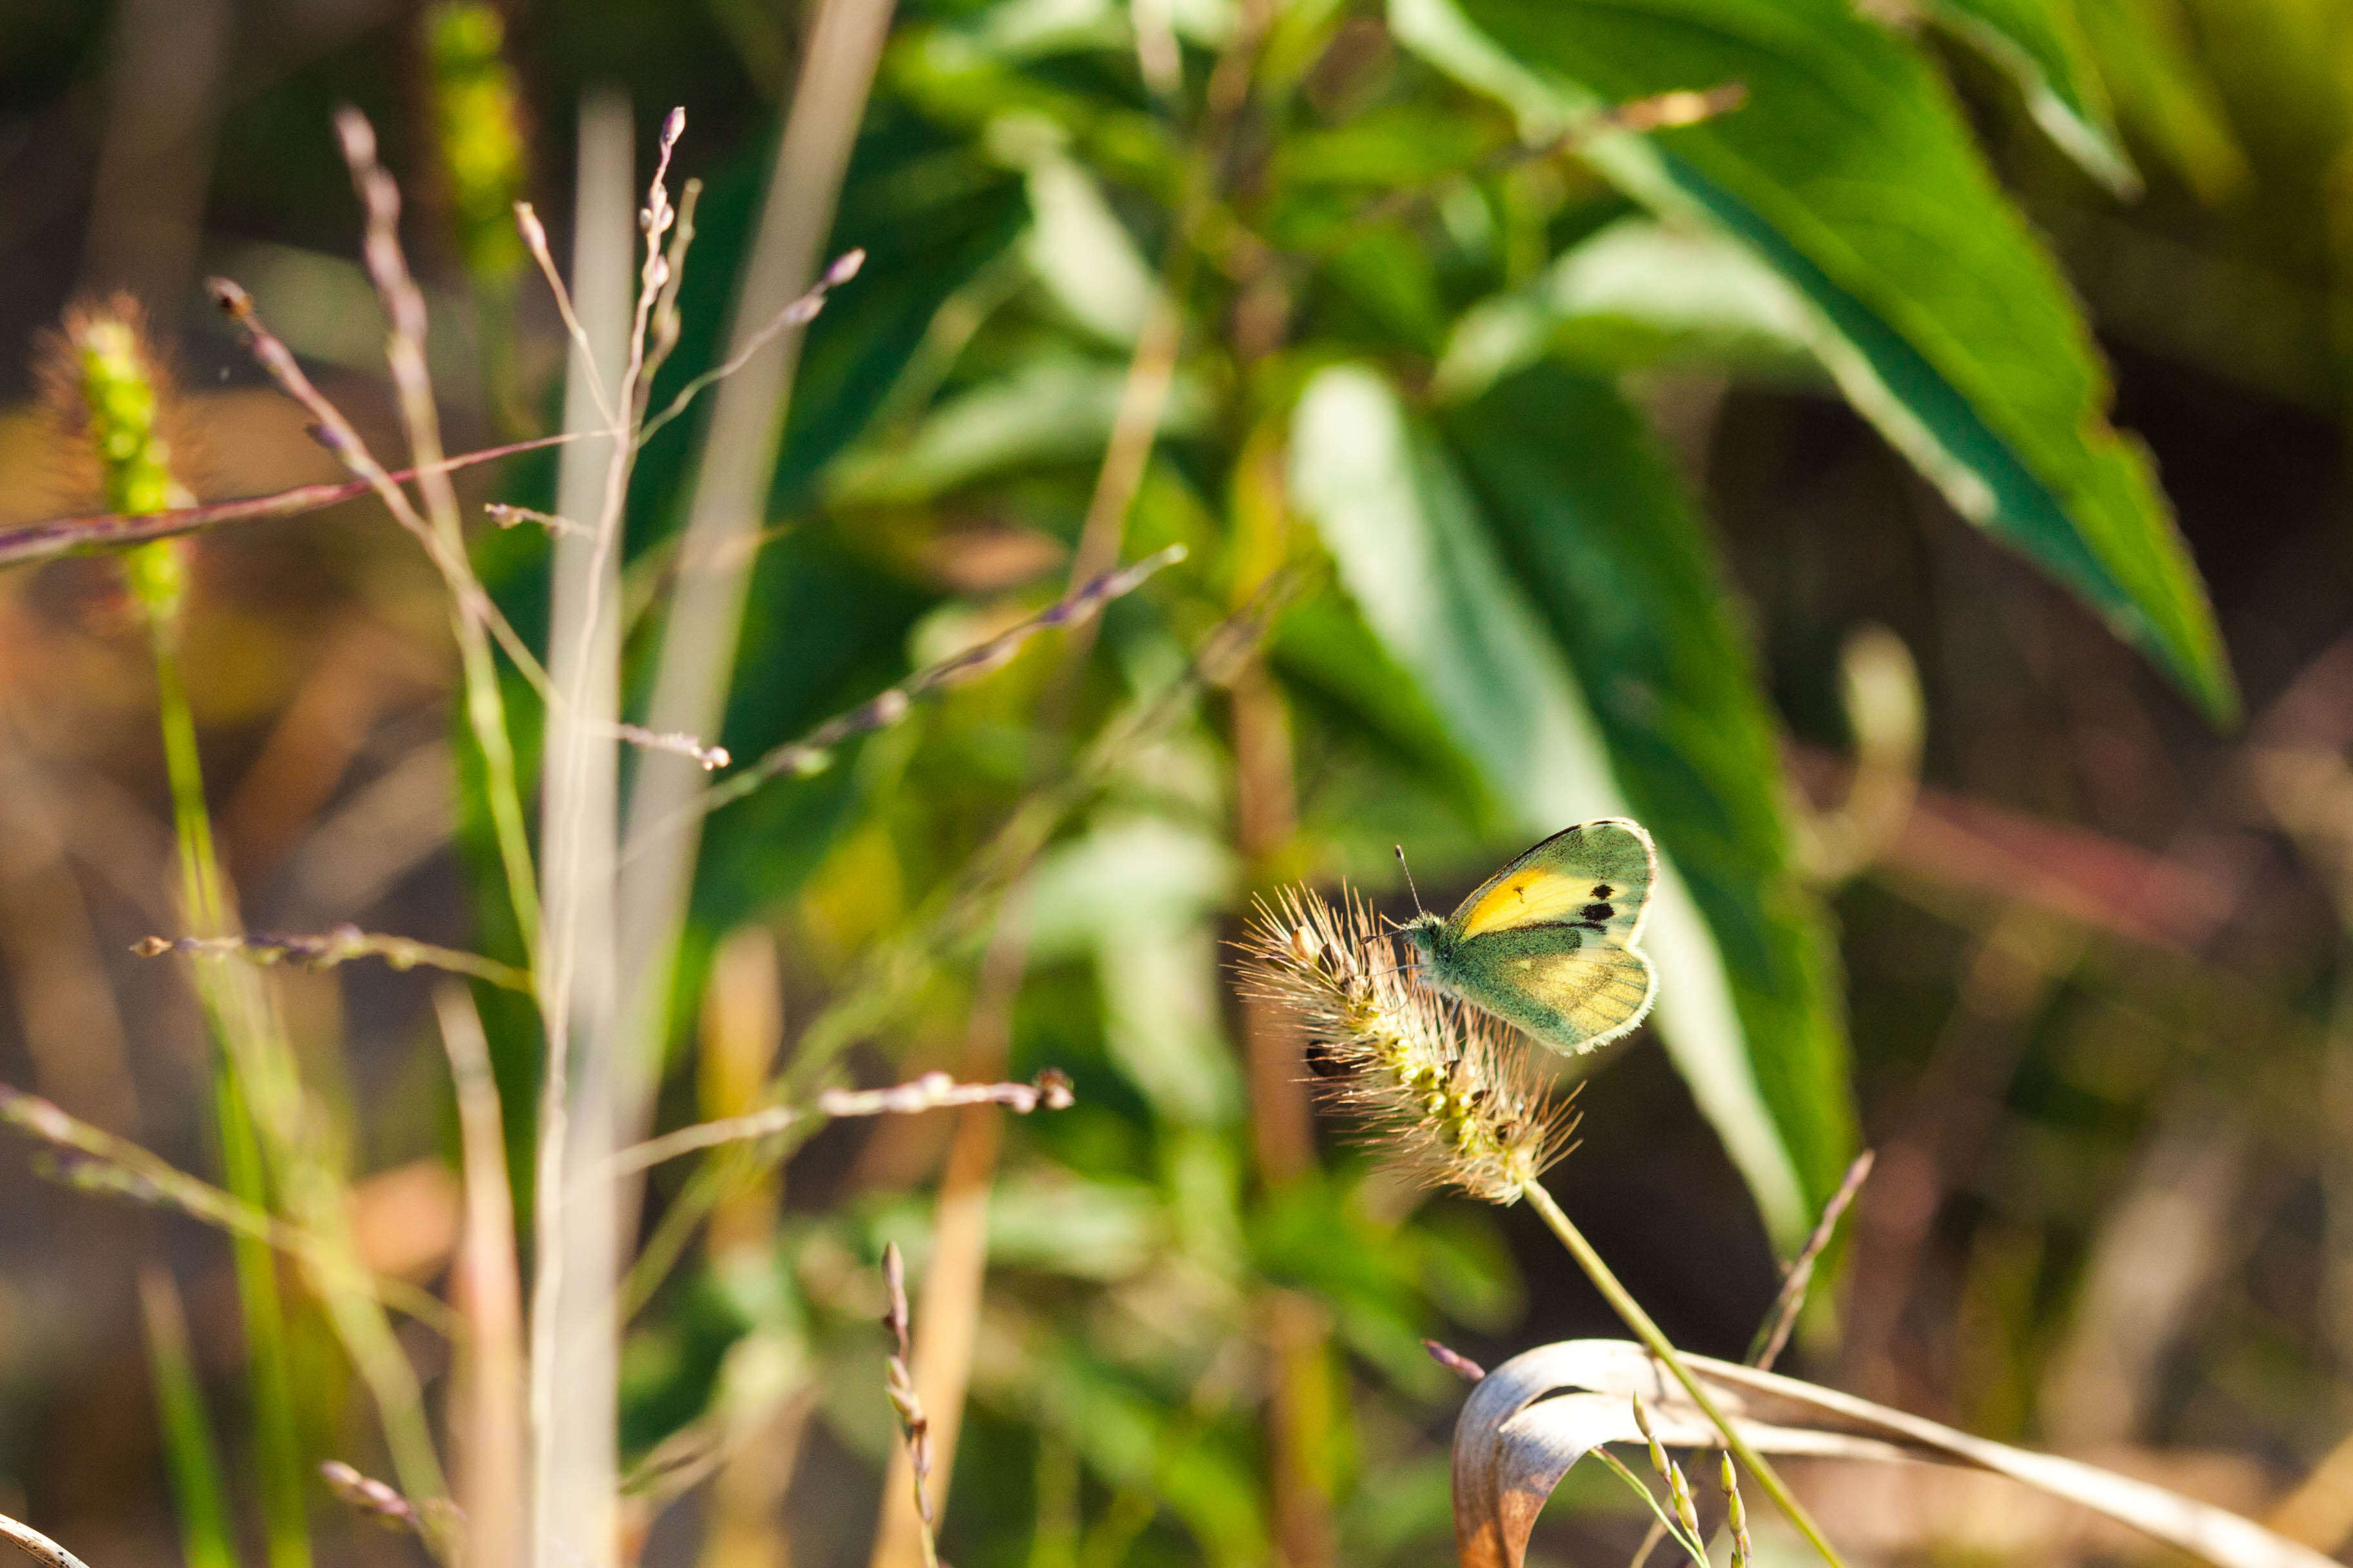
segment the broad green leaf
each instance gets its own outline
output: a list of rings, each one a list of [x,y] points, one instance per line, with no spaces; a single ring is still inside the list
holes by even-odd
[[[1448,401],[1478,395],[1495,381],[1551,354],[1598,370],[1698,361],[1782,381],[1820,378],[1810,344],[1815,327],[1803,299],[1750,250],[1709,229],[1634,216],[1609,225],[1563,253],[1532,284],[1473,304],[1456,320],[1432,379],[1432,393]]]
[[[1126,373],[1121,364],[1058,352],[1024,362],[1005,376],[965,391],[934,408],[905,439],[849,454],[834,469],[827,499],[835,505],[906,504],[930,498],[979,479],[1031,465],[1078,461],[1099,454],[1113,427]],[[1181,432],[1197,426],[1205,410],[1198,385],[1181,378],[1172,390],[1162,428]]]
[[[1390,0],[1393,29],[1437,65],[1512,105],[1530,135],[1553,134],[1605,102],[1735,80],[1749,89],[1746,107],[1711,121],[1648,137],[1620,133],[1593,138],[1586,153],[1611,180],[1660,212],[1704,218],[1749,247],[1806,298],[1817,320],[1816,353],[1852,403],[1975,523],[2039,563],[2165,669],[2219,721],[2236,715],[2237,694],[2203,590],[2140,448],[2106,424],[2109,386],[2084,323],[2055,268],[1991,179],[1942,82],[1905,41],[1854,15],[1844,0]]]
[[[1364,616],[1530,837],[1601,816],[1633,814],[1594,718],[1536,609],[1510,577],[1465,484],[1431,433],[1413,426],[1395,390],[1374,372],[1355,365],[1319,372],[1300,397],[1291,428],[1290,482],[1294,503],[1315,525]],[[1732,960],[1711,934],[1672,846],[1667,844],[1645,942],[1660,973],[1659,1032],[1704,1113],[1709,1117],[1778,1240],[1791,1242],[1807,1224],[1806,1185],[1799,1173],[1799,1146],[1764,1094],[1754,1054],[1765,1044],[1747,1036],[1728,971]]]
[[[1219,962],[1212,918],[1231,901],[1235,871],[1229,852],[1218,841],[1166,819],[1144,817],[1104,824],[1052,851],[1025,886],[1034,946],[1045,954],[1082,946],[1093,956],[1102,984],[1105,1046],[1113,1061],[1164,1119],[1198,1125],[1229,1124],[1243,1099],[1219,1013]]]
[[[1441,426],[1506,563],[1587,691],[1613,767],[1638,815],[1674,858],[1720,951],[1760,1089],[1812,1202],[1828,1198],[1853,1152],[1856,1131],[1838,973],[1823,911],[1793,875],[1780,810],[1787,788],[1757,672],[1727,613],[1727,595],[1712,547],[1642,420],[1609,382],[1546,363],[1504,381],[1478,400],[1446,412]]]
[[[2119,140],[2105,88],[2094,64],[2069,0],[1926,0],[1926,14],[1969,43],[2017,82],[2031,115],[2053,142],[2089,174],[2120,196],[2137,195],[2141,182]]]

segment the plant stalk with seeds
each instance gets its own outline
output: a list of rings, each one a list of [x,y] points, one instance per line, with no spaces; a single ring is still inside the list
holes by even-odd
[[[1524,1200],[1543,1218],[1604,1299],[1714,1424],[1725,1444],[1832,1568],[1844,1565],[1810,1515],[1691,1372],[1675,1348],[1541,1184],[1544,1172],[1567,1152],[1574,1120],[1531,1068],[1524,1045],[1499,1022],[1432,988],[1402,963],[1398,946],[1376,912],[1350,891],[1337,907],[1310,890],[1290,889],[1258,906],[1243,942],[1245,983],[1255,994],[1293,1009],[1324,1058],[1325,1093],[1388,1148],[1408,1173],[1432,1185],[1451,1186],[1502,1205]]]
[[[918,1394],[911,1365],[911,1325],[902,1258],[895,1242],[884,1247],[883,1272],[887,1300],[884,1323],[892,1334],[895,1347],[887,1361],[886,1391],[901,1422],[912,1468],[913,1500],[919,1518],[921,1543],[925,1568],[939,1568],[933,1510],[927,1488],[932,1468],[928,1415]]]

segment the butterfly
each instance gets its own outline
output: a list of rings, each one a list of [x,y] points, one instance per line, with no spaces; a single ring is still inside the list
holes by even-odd
[[[1512,1024],[1566,1055],[1590,1051],[1621,1037],[1642,1021],[1655,999],[1656,974],[1638,942],[1659,863],[1651,836],[1640,824],[1626,818],[1606,818],[1573,826],[1541,841],[1497,871],[1443,919],[1424,910],[1399,929],[1419,954],[1420,973],[1446,991]]]

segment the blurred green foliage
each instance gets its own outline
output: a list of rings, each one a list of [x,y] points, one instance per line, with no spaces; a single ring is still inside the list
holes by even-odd
[[[1567,822],[1626,810],[1651,826],[1672,868],[1651,932],[1665,984],[1656,1035],[1746,1189],[1706,1198],[1786,1254],[1861,1141],[1845,973],[1870,962],[1878,1073],[1898,1075],[1960,950],[1927,982],[1884,955],[1886,893],[1846,893],[1846,945],[1792,833],[1785,706],[1817,740],[1840,729],[1822,693],[1775,689],[1774,637],[1833,641],[1870,604],[1871,575],[1799,630],[1757,621],[1732,583],[1762,579],[1705,481],[1704,435],[1725,398],[1840,398],[1942,505],[2048,578],[2217,726],[2236,721],[2240,683],[2148,454],[2117,425],[2084,296],[2112,331],[2337,417],[2344,349],[2348,19],[2328,5],[2154,0],[1964,0],[1865,10],[1834,0],[927,0],[901,6],[827,247],[868,259],[810,328],[774,476],[721,742],[746,761],[1059,596],[1156,309],[1174,310],[1180,345],[1119,559],[1181,542],[1190,557],[1107,614],[1081,663],[1062,636],[711,818],[668,1030],[664,1121],[696,1120],[698,1022],[717,943],[747,924],[774,930],[784,952],[785,1054],[821,1024],[852,1047],[828,1072],[876,1083],[959,1063],[995,902],[958,923],[1008,821],[1045,804],[1053,828],[1014,896],[1029,944],[1005,1070],[1070,1072],[1078,1105],[1013,1124],[990,1201],[988,1293],[944,1547],[967,1566],[1421,1560],[1445,1549],[1444,1429],[1457,1393],[1417,1341],[1512,1334],[1527,1294],[1496,1215],[1397,1188],[1372,1156],[1314,1138],[1303,1175],[1259,1153],[1285,1109],[1253,1092],[1254,1020],[1232,998],[1222,952],[1252,893],[1299,878],[1398,895],[1389,847],[1402,842],[1434,900]],[[871,1265],[890,1239],[923,1272],[944,1129],[915,1121],[828,1131],[794,1152],[771,1233],[749,1249],[692,1248],[633,1324],[622,1368],[627,1458],[649,1464],[757,1407],[805,1425],[802,1483],[848,1522],[806,1554],[856,1560],[891,1447]],[[381,117],[418,173],[438,159],[453,253],[479,275],[512,267],[499,213],[517,190],[561,208],[573,93],[610,73],[686,103],[702,195],[681,303],[687,328],[653,405],[719,360],[801,42],[786,7],[562,5],[439,7],[416,58],[435,112]],[[2092,1246],[2096,1216],[2059,1201],[2125,1157],[2162,1072],[2097,1015],[2156,984],[2074,979],[2042,980],[2065,1042],[2018,1079],[2029,1144],[2043,1209],[1971,1236],[1966,1309],[2021,1331],[1968,1394],[1989,1428],[2027,1425],[2036,1359]],[[645,698],[699,447],[693,418],[654,441],[633,476],[627,565],[628,694]],[[343,55],[230,117],[218,205],[234,218],[265,188],[254,149],[326,139],[311,110],[339,91],[396,105],[396,72]],[[524,1203],[538,1036],[530,1007],[485,992]],[[483,538],[478,564],[514,624],[544,637],[545,549],[521,531]],[[1185,685],[1190,659],[1271,578],[1288,589],[1244,677]],[[1289,816],[1273,843],[1249,840],[1250,693],[1262,676]],[[522,960],[491,877],[477,776],[458,739],[480,944]],[[1610,106],[1735,84],[1744,100],[1696,121],[1630,130]],[[1705,1260],[1661,1281],[1745,1310]],[[550,505],[553,465],[507,470],[512,500]],[[323,203],[287,219],[306,244],[350,226]],[[679,1165],[653,1182],[650,1223],[695,1189]],[[9,36],[100,47],[47,12]],[[1601,1194],[1641,1149],[1602,1133]],[[1156,721],[1090,772],[1091,747],[1146,713]],[[2168,1028],[2229,1024],[2174,997]],[[1677,1227],[1639,1213],[1604,1247]],[[1562,1072],[1610,1071],[1644,1042]]]

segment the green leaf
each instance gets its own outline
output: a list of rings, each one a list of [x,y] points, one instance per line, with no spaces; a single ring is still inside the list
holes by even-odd
[[[1657,136],[1602,135],[1586,144],[1587,156],[1619,185],[1660,212],[1703,217],[1749,247],[1808,300],[1817,320],[1816,353],[1852,403],[1973,521],[2065,584],[2222,722],[2236,716],[2237,694],[2202,588],[2140,447],[2107,425],[2109,388],[2085,325],[2053,265],[1991,179],[1944,85],[1905,42],[1855,16],[1843,0],[1390,0],[1392,28],[1435,64],[1512,105],[1530,135],[1551,135],[1604,102],[1736,80],[1750,91],[1741,110]]]
[[[1821,908],[1793,875],[1780,809],[1787,787],[1756,667],[1733,626],[1715,552],[1648,428],[1609,383],[1546,363],[1503,382],[1476,402],[1450,410],[1441,424],[1509,567],[1586,689],[1616,773],[1636,810],[1681,869],[1722,956],[1759,1089],[1813,1204],[1830,1196],[1856,1145],[1849,1058],[1833,946]]]
[[[2130,132],[2169,162],[2194,193],[2208,205],[2217,205],[2244,187],[2253,177],[2246,156],[2233,134],[2220,90],[2202,63],[2175,0],[2079,0],[2078,15],[2089,46],[2114,98],[2117,115]]]
[[[1631,216],[1612,223],[1563,253],[1530,285],[1481,300],[1457,318],[1432,378],[1432,392],[1447,401],[1477,395],[1498,379],[1551,354],[1599,371],[1700,362],[1783,383],[1820,380],[1811,349],[1812,321],[1803,299],[1748,249],[1707,228]]]
[[[1394,388],[1369,369],[1343,365],[1320,372],[1304,388],[1291,424],[1290,488],[1300,511],[1314,522],[1365,616],[1528,834],[1546,833],[1596,816],[1631,814],[1632,802],[1559,647],[1499,556],[1474,498],[1431,432],[1413,426]],[[1700,1108],[1715,1126],[1778,1241],[1792,1242],[1807,1225],[1806,1181],[1799,1174],[1820,1158],[1800,1140],[1812,1135],[1802,1120],[1785,1127],[1763,1090],[1757,1058],[1768,1042],[1747,1036],[1728,969],[1738,960],[1711,935],[1672,844],[1666,844],[1645,942],[1660,973],[1659,1032]]]
[[[1101,452],[1115,419],[1126,372],[1120,364],[1054,351],[1023,362],[1007,374],[958,394],[932,411],[902,439],[850,453],[834,468],[828,498],[835,506],[902,505],[924,500],[976,480],[1022,468],[1091,460]],[[1197,383],[1180,379],[1173,387],[1161,428],[1175,434],[1198,428],[1206,408]]]
[[[2137,195],[2141,182],[2119,140],[2106,89],[2094,64],[2069,0],[1926,0],[1925,13],[1970,44],[2016,81],[2034,121],[2061,150],[2117,196]]]
[[[149,1361],[164,1455],[186,1568],[237,1568],[238,1554],[230,1531],[226,1494],[210,1419],[191,1351],[180,1297],[168,1271],[153,1262],[142,1268],[140,1282]]]

